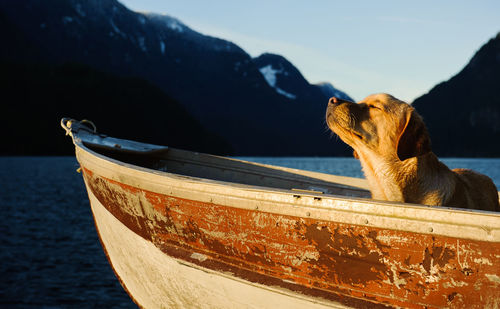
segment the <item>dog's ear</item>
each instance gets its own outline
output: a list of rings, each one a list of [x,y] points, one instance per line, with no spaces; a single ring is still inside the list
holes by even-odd
[[[359,155],[357,154],[356,150],[353,150],[353,156],[355,159],[359,159]]]
[[[411,107],[406,110],[405,117],[396,146],[398,158],[403,161],[409,158],[419,156],[427,153],[431,151],[430,139],[424,123],[420,115],[416,112],[414,108]]]

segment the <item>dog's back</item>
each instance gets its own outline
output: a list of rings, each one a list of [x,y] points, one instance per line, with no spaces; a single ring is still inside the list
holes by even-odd
[[[471,209],[479,209],[493,211],[500,211],[499,197],[497,189],[492,180],[486,176],[468,169],[453,169],[452,171],[455,173],[456,179],[455,191],[451,199],[446,203],[448,206],[463,207]]]

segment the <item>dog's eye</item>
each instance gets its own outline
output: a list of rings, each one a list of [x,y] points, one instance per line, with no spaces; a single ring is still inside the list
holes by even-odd
[[[380,110],[380,108],[374,105],[368,104],[367,103],[367,107],[372,109],[376,109]]]
[[[372,109],[381,110],[381,108],[377,106],[370,103],[369,103],[361,102],[363,103],[359,103],[361,104],[361,108],[365,109],[366,110]]]

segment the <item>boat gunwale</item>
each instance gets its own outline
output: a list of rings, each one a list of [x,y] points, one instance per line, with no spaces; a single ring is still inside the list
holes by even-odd
[[[279,214],[339,222],[348,224],[363,225],[368,227],[403,231],[493,242],[500,242],[500,214],[494,212],[446,207],[435,207],[415,204],[380,201],[364,198],[327,194],[315,194],[270,187],[263,187],[189,176],[160,171],[120,161],[98,153],[87,147],[74,131],[72,134],[78,160],[83,168],[94,171],[88,164],[99,169],[100,176],[144,190],[185,198],[205,202],[210,202],[225,206]],[[296,172],[298,170],[279,167],[280,170]],[[193,198],[193,192],[197,192],[200,196]],[[275,166],[257,164],[268,168]],[[230,158],[242,162],[248,161]],[[148,186],[144,187],[145,182]]]

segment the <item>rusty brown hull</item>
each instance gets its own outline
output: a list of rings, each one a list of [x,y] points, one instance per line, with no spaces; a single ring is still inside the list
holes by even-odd
[[[418,308],[497,308],[500,304],[500,216],[495,213],[378,202],[362,197],[367,193],[356,179],[351,188],[344,178],[332,179],[325,175],[288,169],[269,167],[231,160],[226,163],[234,168],[221,171],[219,177],[239,177],[234,164],[245,164],[249,176],[266,183],[277,183],[276,188],[181,175],[182,162],[162,154],[166,173],[153,168],[150,162],[146,168],[116,160],[121,156],[126,161],[141,151],[126,151],[126,145],[101,147],[95,138],[89,144],[84,142],[90,138],[75,133],[73,137],[100,235],[111,263],[124,287],[141,307],[161,307],[161,288],[140,286],[179,278],[164,278],[152,281],[144,280],[148,276],[158,276],[163,266],[146,260],[157,254],[200,271],[192,276],[210,275],[214,283],[206,284],[204,293],[179,288],[176,293],[185,293],[187,297],[178,299],[167,292],[163,297],[165,307],[193,305],[193,301],[211,307],[248,307],[253,299],[238,294],[237,289],[260,289],[272,308],[278,303],[293,307],[343,307],[370,308],[380,306]],[[120,247],[146,245],[141,263],[127,261],[130,254],[120,254]],[[192,158],[183,163],[189,171],[189,161],[194,169],[203,170],[203,157],[195,164]],[[136,236],[124,242],[118,236],[129,232]],[[225,159],[217,158],[211,169],[220,168]],[[260,308],[265,306],[262,297],[254,297]],[[133,271],[148,263],[153,264],[141,272]],[[223,279],[241,283],[231,291],[231,282]],[[158,149],[146,149],[148,153],[158,155]],[[113,226],[128,232],[113,232]],[[100,216],[110,218],[99,222]],[[216,286],[219,281],[224,293]],[[160,301],[148,303],[148,298]],[[218,173],[206,170],[207,175]],[[193,295],[186,304],[183,300]],[[294,185],[287,190],[284,185]],[[211,297],[218,293],[225,296]]]

